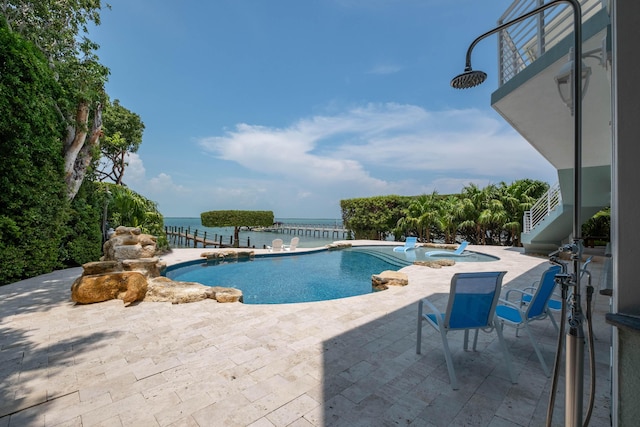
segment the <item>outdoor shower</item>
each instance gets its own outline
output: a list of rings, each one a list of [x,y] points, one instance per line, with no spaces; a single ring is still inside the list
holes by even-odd
[[[582,78],[583,72],[581,59],[572,64],[572,111],[574,122],[574,198],[572,243],[561,247],[549,255],[551,263],[558,263],[560,252],[569,252],[573,266],[572,273],[563,272],[556,277],[556,282],[562,287],[563,301],[563,326],[568,295],[571,295],[567,317],[568,327],[566,337],[566,369],[565,374],[566,388],[565,411],[565,426],[581,427],[583,418],[584,360],[584,352],[585,338],[583,324],[584,318],[581,306],[580,267],[583,245],[581,234],[582,146]],[[473,71],[471,64],[471,54],[476,44],[485,38],[506,28],[540,13],[546,9],[562,3],[568,3],[573,7],[574,29],[574,42],[573,50],[575,58],[582,59],[582,11],[578,0],[553,0],[528,12],[477,37],[470,45],[467,51],[464,72],[451,80],[451,87],[458,89],[471,88],[484,82],[487,76],[483,71]],[[563,335],[561,330],[558,341],[552,385],[547,413],[547,426],[551,425],[556,392]],[[585,420],[585,426],[589,422],[595,388],[595,376],[592,374],[590,403]],[[592,290],[589,282],[587,305],[587,319],[590,323],[590,297]],[[594,361],[593,346],[590,345],[590,358],[593,372]],[[588,339],[593,340],[591,332]]]

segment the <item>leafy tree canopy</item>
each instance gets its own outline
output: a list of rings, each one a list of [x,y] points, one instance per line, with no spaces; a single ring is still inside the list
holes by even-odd
[[[63,146],[65,174],[64,178],[67,188],[67,198],[74,199],[90,167],[94,151],[98,148],[102,122],[101,107],[105,98],[104,87],[109,72],[108,68],[100,64],[96,51],[99,46],[87,37],[89,24],[100,25],[101,0],[0,0],[0,20],[4,21],[11,32],[19,34],[31,42],[45,55],[49,67],[55,72],[56,78],[63,89],[62,95],[54,98],[56,102],[54,109],[68,124]]]
[[[548,189],[548,185],[540,181],[524,179],[508,184],[502,182],[497,185],[491,184],[482,189],[473,184],[464,187],[460,194],[440,195],[435,192],[430,195],[422,195],[413,197],[387,196],[341,200],[343,222],[346,227],[355,233],[356,238],[375,239],[385,239],[392,234],[397,241],[407,236],[416,236],[422,241],[442,240],[448,243],[463,239],[475,244],[505,244],[518,245],[524,211],[529,209]]]
[[[389,236],[413,198],[405,196],[389,195],[391,196],[382,196],[341,200],[342,219],[345,227],[353,231],[355,239],[377,239],[384,240]]]
[[[210,211],[201,213],[201,221],[203,226],[208,227],[234,227],[234,246],[239,246],[239,231],[241,227],[260,226],[264,227],[273,225],[274,221],[274,215],[272,211],[254,211],[232,210],[220,210],[218,211]]]
[[[103,107],[103,135],[101,139],[100,148],[102,159],[97,173],[99,181],[104,181],[108,179],[117,184],[123,184],[123,177],[127,164],[125,160],[127,153],[136,153],[142,142],[142,138],[145,127],[139,115],[130,111],[121,105],[117,98],[113,103],[107,102]]]

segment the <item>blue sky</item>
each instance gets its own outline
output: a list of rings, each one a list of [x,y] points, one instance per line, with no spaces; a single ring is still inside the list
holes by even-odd
[[[473,55],[474,68],[488,72],[488,82],[474,89],[454,90],[448,85],[452,77],[463,71],[466,48],[475,37],[493,27],[512,0],[145,0],[108,0],[112,8],[101,13],[102,25],[91,30],[89,36],[101,46],[98,52],[101,62],[112,70],[106,89],[110,97],[140,115],[146,127],[140,151],[131,156],[123,181],[134,190],[157,202],[164,216],[199,216],[202,211],[225,209],[272,210],[277,218],[340,218],[340,199],[392,194],[417,195],[436,191],[441,194],[458,192],[471,182],[480,186],[529,178],[555,183],[557,176],[551,165],[522,139],[490,106],[490,94],[496,89],[497,40],[494,36],[478,44]]]

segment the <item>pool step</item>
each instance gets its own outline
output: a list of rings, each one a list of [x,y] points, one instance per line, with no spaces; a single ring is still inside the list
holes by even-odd
[[[396,256],[384,253],[374,249],[369,249],[354,247],[356,248],[352,248],[352,251],[357,252],[364,253],[382,260],[392,265],[400,268],[408,266],[413,264],[413,262],[402,259]]]

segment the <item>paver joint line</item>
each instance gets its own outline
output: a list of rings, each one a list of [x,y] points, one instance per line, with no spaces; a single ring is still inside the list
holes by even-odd
[[[51,398],[47,398],[39,402],[26,406],[22,407],[18,406],[13,411],[4,413],[5,412],[0,412],[0,419],[6,416],[10,416],[35,407],[48,403],[79,392],[79,390],[75,390],[63,394],[57,395]]]

